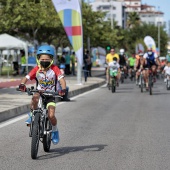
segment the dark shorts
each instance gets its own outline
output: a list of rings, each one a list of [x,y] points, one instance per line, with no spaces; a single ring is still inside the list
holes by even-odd
[[[55,103],[55,97],[51,96],[46,96],[45,94],[42,98],[46,106],[50,103],[54,103],[51,105],[55,105],[56,101]]]
[[[159,66],[155,63],[151,64],[146,65],[145,69],[146,68],[152,68],[152,66],[157,66],[155,67]]]
[[[134,66],[129,66],[130,69],[134,69]]]
[[[120,67],[122,67],[126,66],[126,63],[119,63]]]

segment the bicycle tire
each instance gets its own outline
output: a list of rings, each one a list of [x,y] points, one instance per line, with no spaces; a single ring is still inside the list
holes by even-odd
[[[153,85],[152,80],[152,76],[150,74],[149,79],[149,94],[152,95],[152,87]]]
[[[43,147],[45,152],[49,152],[51,145],[51,133],[46,133],[43,137]],[[46,118],[45,127],[46,131],[48,131],[52,130],[52,126],[48,118]]]
[[[121,83],[124,83],[124,74],[122,74],[121,77]]]
[[[143,80],[143,76],[141,74],[140,80],[141,78],[140,82],[141,80],[141,86],[140,84],[141,92],[142,93],[143,93],[143,89],[144,85]]]
[[[115,78],[112,78],[112,92],[113,94],[116,90],[116,83]]]
[[[31,150],[31,155],[32,159],[36,159],[37,158],[39,143],[40,134],[39,129],[39,123],[40,115],[38,112],[35,114],[35,118],[33,123],[32,134]]]

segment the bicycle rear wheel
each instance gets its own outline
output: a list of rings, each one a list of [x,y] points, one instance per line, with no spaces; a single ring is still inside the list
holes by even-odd
[[[35,118],[33,122],[32,132],[32,136],[31,149],[31,155],[32,159],[36,159],[37,158],[39,143],[40,134],[39,129],[40,128],[39,125],[40,114],[38,112],[35,114]]]
[[[124,74],[121,74],[121,83],[124,83]]]
[[[46,133],[43,137],[43,147],[45,152],[49,152],[51,145],[51,132],[50,131],[52,130],[52,126],[48,118],[46,118],[46,124],[45,125]]]

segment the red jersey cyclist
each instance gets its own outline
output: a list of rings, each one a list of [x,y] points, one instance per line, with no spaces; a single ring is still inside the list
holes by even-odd
[[[37,60],[38,66],[37,66],[30,71],[28,75],[26,75],[21,81],[21,85],[20,83],[19,88],[22,92],[26,90],[26,86],[25,85],[28,80],[33,80],[34,78],[37,82],[37,90],[44,91],[48,91],[55,92],[56,86],[56,82],[59,81],[61,85],[62,89],[59,94],[64,96],[66,89],[66,83],[64,77],[61,72],[59,68],[57,66],[53,65],[54,50],[51,46],[47,45],[42,45],[44,46],[40,46],[37,52]],[[59,133],[57,127],[57,120],[55,116],[55,106],[56,108],[55,102],[55,98],[50,96],[47,100],[48,117],[51,122],[52,126],[52,140],[53,144],[57,144],[59,141]],[[40,95],[39,93],[34,93],[31,103],[30,107],[32,110],[37,109]],[[30,124],[31,122],[31,114],[30,117],[27,121],[26,119],[26,124]]]

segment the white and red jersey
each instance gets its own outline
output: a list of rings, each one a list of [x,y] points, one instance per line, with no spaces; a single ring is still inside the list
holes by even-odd
[[[166,66],[165,65],[164,70],[166,75],[170,75],[170,67]]]
[[[43,71],[41,71],[41,69],[37,66],[31,70],[27,76],[26,77],[26,78],[31,80],[35,79],[37,82],[37,89],[40,90],[50,91],[54,91],[56,90],[56,86],[57,80],[59,81],[60,79],[64,77],[64,75],[63,75],[58,67],[54,65],[50,65],[52,66],[47,70],[46,74],[43,73]]]

